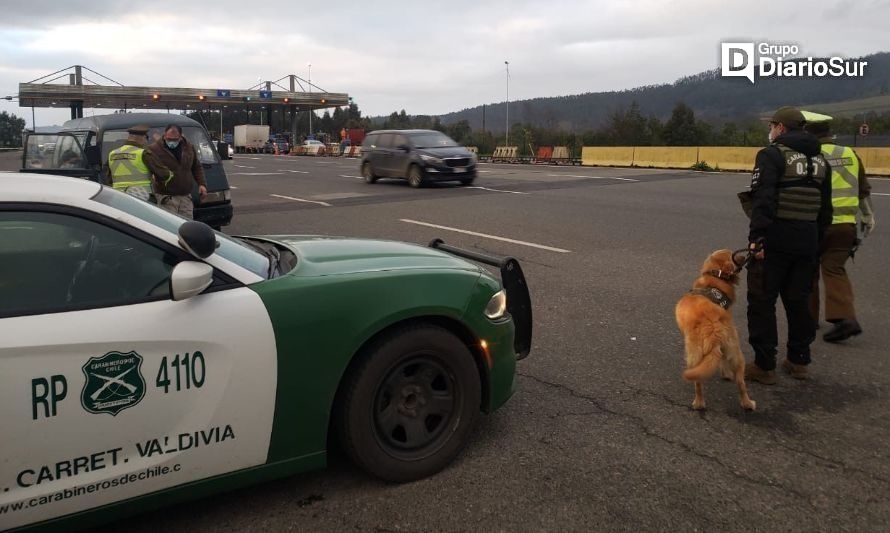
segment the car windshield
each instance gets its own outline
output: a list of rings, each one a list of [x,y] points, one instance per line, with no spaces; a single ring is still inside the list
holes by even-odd
[[[411,134],[410,139],[416,148],[454,147],[459,145],[457,143],[445,134],[438,132]]]
[[[178,234],[178,230],[184,219],[146,202],[104,186],[93,200],[120,210],[158,227],[174,234]],[[216,254],[264,278],[268,278],[270,269],[270,262],[268,258],[243,242],[220,232],[216,232],[217,240],[220,246],[215,250]]]
[[[195,146],[200,162],[206,164],[218,163],[218,155],[205,131],[202,128],[194,126],[183,126],[182,131],[188,142]],[[108,155],[110,151],[121,146],[128,137],[127,131],[125,130],[107,130],[103,133],[102,148],[102,161],[107,161]],[[147,135],[150,144],[159,139],[163,136],[164,127],[159,126],[150,128]]]

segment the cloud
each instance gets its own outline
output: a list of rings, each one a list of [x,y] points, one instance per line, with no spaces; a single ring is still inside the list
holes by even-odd
[[[510,100],[628,88],[664,82],[719,66],[719,42],[731,39],[797,42],[805,54],[862,55],[880,50],[890,10],[888,1],[852,2],[847,0],[798,3],[752,0],[743,3],[711,0],[631,1],[516,0],[419,2],[381,0],[356,4],[293,3],[275,12],[268,4],[253,10],[242,1],[220,0],[209,4],[162,0],[126,5],[105,0],[31,0],[20,8],[5,11],[0,23],[0,97],[17,92],[18,84],[78,63],[128,85],[243,89],[254,85],[258,78],[274,80],[291,73],[308,78],[308,63],[312,63],[312,82],[328,90],[351,94],[365,114],[379,115],[402,109],[413,114],[437,114],[504,100],[507,91],[503,60],[510,60]],[[64,111],[37,110],[39,123],[46,118],[58,122],[65,119]],[[28,111],[0,100],[0,109],[31,117]],[[844,32],[831,31],[836,20],[844,20]]]

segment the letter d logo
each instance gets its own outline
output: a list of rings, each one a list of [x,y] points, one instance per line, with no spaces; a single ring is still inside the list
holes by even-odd
[[[754,43],[721,43],[721,65],[722,69],[721,74],[724,77],[746,77],[754,84]]]

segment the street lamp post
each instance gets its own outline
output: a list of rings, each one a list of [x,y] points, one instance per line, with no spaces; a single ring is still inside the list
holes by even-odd
[[[509,77],[509,62],[505,60],[504,63],[506,67],[506,127],[505,146],[509,146]]]
[[[309,138],[313,137],[312,136],[312,116],[314,112],[311,106],[311,102],[310,101],[309,112]],[[308,71],[308,79],[309,93],[311,94],[312,85],[311,82],[311,63],[307,63]]]

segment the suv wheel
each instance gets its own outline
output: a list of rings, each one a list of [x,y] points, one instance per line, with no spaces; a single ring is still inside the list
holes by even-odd
[[[417,165],[412,165],[409,169],[408,176],[408,181],[410,186],[416,188],[422,187],[424,184],[423,170]]]
[[[363,177],[367,183],[372,184],[376,182],[378,178],[374,174],[370,162],[366,162],[362,164],[361,171]]]

